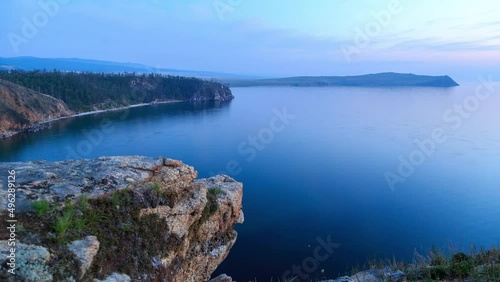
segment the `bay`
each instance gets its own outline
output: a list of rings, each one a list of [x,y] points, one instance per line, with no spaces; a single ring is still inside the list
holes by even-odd
[[[237,227],[238,239],[228,257],[215,273],[228,273],[237,281],[265,281],[276,280],[296,266],[309,278],[330,278],[363,264],[373,257],[390,259],[411,260],[415,250],[424,254],[433,246],[468,250],[471,243],[488,247],[500,245],[500,121],[499,117],[500,99],[495,92],[481,100],[475,96],[475,85],[450,88],[425,88],[263,87],[233,88],[234,101],[224,104],[196,104],[182,103],[157,105],[79,117],[53,122],[50,129],[0,141],[0,161],[58,160],[116,155],[141,155],[179,159],[197,169],[201,178],[223,172],[244,183],[244,201],[245,223]],[[398,182],[391,186],[387,179],[388,174],[399,176]],[[440,133],[442,142],[432,141],[436,132]]]

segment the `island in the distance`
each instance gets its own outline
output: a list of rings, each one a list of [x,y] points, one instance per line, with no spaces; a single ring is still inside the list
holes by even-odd
[[[352,76],[305,76],[282,78],[260,79],[232,80],[226,80],[231,86],[238,87],[263,86],[288,86],[303,87],[326,86],[368,87],[449,87],[460,86],[453,79],[448,76],[433,76],[397,73],[383,73]]]

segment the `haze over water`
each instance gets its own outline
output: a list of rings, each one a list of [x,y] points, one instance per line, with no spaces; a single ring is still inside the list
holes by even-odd
[[[200,177],[206,177],[232,166],[232,177],[244,183],[244,201],[245,223],[237,227],[238,237],[236,244],[216,273],[229,273],[236,281],[245,280],[269,281],[312,256],[320,238],[340,244],[329,257],[308,274],[312,278],[332,277],[375,256],[384,258],[411,259],[415,249],[424,253],[433,245],[446,249],[449,243],[467,250],[471,242],[488,247],[500,245],[500,174],[500,133],[496,116],[500,103],[497,92],[484,101],[455,129],[452,122],[443,121],[443,114],[474,93],[474,87],[463,86],[448,89],[426,88],[297,88],[276,87],[232,88],[235,99],[230,104],[197,106],[185,103],[133,108],[123,120],[124,112],[112,112],[54,122],[51,129],[0,141],[0,161],[65,160],[82,142],[91,141],[89,133],[99,129],[103,121],[111,121],[110,131],[81,156],[87,158],[110,155],[133,155],[162,156],[181,160],[197,169]],[[385,171],[397,172],[401,157],[406,158],[417,149],[414,140],[427,140],[436,128],[442,128],[446,137],[413,173],[391,191],[384,176]],[[280,129],[257,148],[251,146],[248,138],[266,130],[273,119]],[[276,111],[294,116],[286,125],[275,119]]]

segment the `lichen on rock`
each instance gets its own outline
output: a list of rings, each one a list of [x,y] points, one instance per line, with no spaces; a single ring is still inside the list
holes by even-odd
[[[14,281],[52,281],[53,277],[48,266],[50,259],[50,254],[48,250],[42,246],[30,245],[17,242],[15,246],[9,246],[7,240],[0,241],[0,252],[2,256],[1,259],[7,258],[7,252],[12,248],[16,248],[16,256],[15,260],[16,266],[15,275],[19,280],[15,279]],[[8,272],[4,269],[3,273],[4,275]],[[2,263],[3,266],[6,263]]]
[[[125,274],[116,273],[112,273],[111,275],[102,280],[94,279],[94,281],[92,282],[130,282],[131,280],[129,276]]]
[[[83,239],[71,242],[68,246],[69,251],[71,251],[79,261],[80,265],[80,278],[84,276],[86,272],[92,263],[95,256],[98,252],[99,248],[99,242],[95,236],[88,236]]]

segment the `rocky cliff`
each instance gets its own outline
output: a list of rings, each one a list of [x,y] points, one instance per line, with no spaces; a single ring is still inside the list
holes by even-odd
[[[0,80],[0,138],[9,136],[18,131],[25,131],[30,129],[34,129],[36,124],[43,121],[73,114],[68,108],[64,102],[52,97],[4,80]]]
[[[220,84],[216,86],[206,84],[193,94],[193,95],[190,99],[191,102],[200,102],[213,101],[217,102],[228,101],[232,100],[234,97],[231,92],[230,88],[226,85]]]
[[[194,168],[176,160],[135,156],[131,157],[105,157],[89,160],[72,160],[57,162],[36,161],[23,163],[0,163],[0,172],[15,172],[15,209],[13,218],[7,206],[9,195],[7,176],[0,179],[0,210],[2,223],[15,218],[15,232],[3,228],[0,232],[1,271],[0,280],[7,281],[207,281],[211,274],[224,259],[235,242],[237,235],[233,228],[235,224],[243,223],[242,202],[242,184],[227,176],[220,175],[205,179],[197,179],[197,173]],[[12,261],[10,248],[15,248],[15,275],[8,274]],[[15,246],[9,246],[14,240]]]

